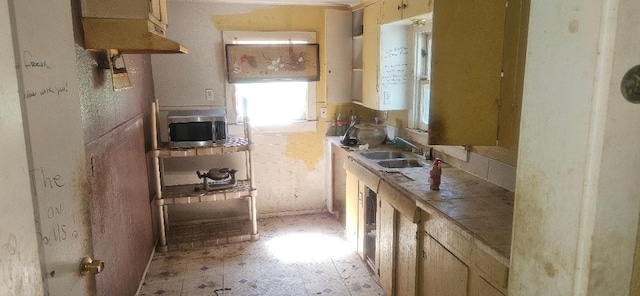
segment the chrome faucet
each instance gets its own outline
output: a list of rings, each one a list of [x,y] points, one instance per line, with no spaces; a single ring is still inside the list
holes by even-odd
[[[395,137],[396,138],[393,141],[396,146],[398,142],[400,142],[407,146],[408,146],[411,148],[411,152],[417,154],[421,156],[425,156],[423,154],[423,149],[420,147],[419,147],[408,140],[405,139],[400,137]]]

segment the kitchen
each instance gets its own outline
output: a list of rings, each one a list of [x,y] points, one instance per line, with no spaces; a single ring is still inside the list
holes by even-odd
[[[637,170],[638,157],[633,148],[639,137],[623,127],[637,125],[637,108],[624,100],[618,90],[620,76],[638,61],[637,53],[624,48],[637,44],[637,21],[624,16],[637,14],[638,5],[629,1],[562,2],[547,1],[531,3],[527,57],[515,190],[516,206],[509,288],[512,295],[628,294],[632,271],[637,269],[631,260],[636,244],[638,217],[637,187],[631,178]],[[3,160],[20,170],[3,169],[3,186],[11,189],[3,198],[3,207],[13,213],[2,219],[6,225],[17,225],[19,231],[1,230],[0,239],[7,247],[2,249],[2,258],[12,258],[2,266],[12,274],[27,269],[33,271],[23,286],[43,287],[38,264],[42,255],[35,241],[36,225],[28,219],[34,206],[28,172],[34,169],[41,217],[46,218],[48,209],[56,204],[43,204],[60,195],[76,196],[78,189],[89,185],[73,178],[78,170],[89,172],[92,151],[98,163],[113,159],[115,172],[126,167],[127,160],[114,157],[120,150],[109,151],[107,143],[93,142],[105,135],[119,135],[118,127],[137,116],[149,118],[148,103],[156,97],[161,104],[181,97],[180,104],[202,104],[205,100],[205,89],[213,88],[215,97],[224,97],[224,73],[210,69],[222,69],[221,38],[208,28],[218,27],[233,30],[265,29],[268,23],[278,30],[289,30],[296,23],[296,30],[317,32],[318,43],[324,40],[324,13],[316,13],[312,7],[297,7],[275,13],[269,7],[244,17],[255,5],[210,4],[169,1],[169,37],[185,44],[189,51],[186,55],[124,55],[132,78],[132,89],[114,92],[106,71],[95,67],[98,57],[82,48],[79,1],[65,2],[40,3],[9,1],[3,3],[3,52],[12,52],[17,60],[23,60],[25,51],[55,70],[18,68],[12,56],[4,56],[3,81],[12,92],[2,97],[11,107],[3,110],[3,131],[21,131],[6,138],[3,147],[13,147],[22,142],[18,157],[6,152]],[[288,181],[290,191],[279,200],[259,199],[259,213],[292,212],[324,208],[324,185],[305,180],[322,180],[324,176],[324,133],[304,130],[288,135],[255,137],[256,142],[274,145],[274,149],[301,180]],[[141,202],[130,209],[120,206],[127,214],[119,220],[139,220],[141,241],[110,247],[114,253],[125,253],[136,247],[150,253],[154,238],[151,214],[133,215],[151,207]],[[39,91],[50,87],[65,87],[72,102],[40,97],[21,100],[19,92]],[[195,9],[200,14],[210,13],[205,25],[193,26],[187,21]],[[328,100],[320,75],[316,95],[319,107]],[[72,263],[91,253],[90,249],[74,252],[63,259]],[[54,278],[47,263],[49,289],[65,274],[59,269]],[[147,141],[131,143],[149,149],[150,129],[145,125],[143,136]],[[55,181],[66,186],[46,189],[38,178]],[[30,253],[11,251],[14,240],[19,246],[30,245]],[[111,228],[126,229],[114,222],[92,230],[100,232]],[[146,174],[139,172],[131,183],[147,184]],[[268,181],[257,186],[262,197],[269,191]],[[149,255],[139,255],[134,265],[146,264]],[[270,167],[285,170],[270,163],[257,164],[256,169]],[[104,193],[109,194],[151,195],[144,192]],[[134,162],[141,162],[145,155],[131,155]],[[103,214],[111,217],[124,213],[112,210]],[[11,283],[4,284],[10,277],[2,276],[3,287],[13,287]],[[112,238],[119,241],[134,234],[130,233]],[[328,104],[328,114],[332,115],[337,107]],[[390,111],[389,122],[400,116]],[[294,195],[315,197],[297,200]],[[92,229],[83,229],[77,235],[89,233]],[[74,276],[68,276],[72,283],[80,280]],[[113,268],[123,263],[107,262]],[[281,175],[268,171],[260,174]],[[51,18],[53,12],[63,17]],[[14,186],[19,181],[27,186]],[[51,199],[41,200],[43,194]]]

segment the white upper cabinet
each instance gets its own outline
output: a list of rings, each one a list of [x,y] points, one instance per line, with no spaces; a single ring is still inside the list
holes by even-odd
[[[411,31],[409,26],[399,25],[380,26],[380,19],[381,1],[377,1],[363,8],[362,19],[362,41],[359,36],[354,39],[354,62],[360,57],[359,51],[361,47],[362,64],[361,69],[353,68],[354,76],[359,79],[353,79],[354,94],[353,99],[354,103],[360,104],[371,109],[384,111],[391,110],[402,110],[407,108],[408,92],[410,85],[411,66],[410,41]],[[358,15],[354,13],[354,21]]]
[[[433,0],[382,0],[381,24],[384,24],[401,20],[410,18],[431,12],[433,9]]]

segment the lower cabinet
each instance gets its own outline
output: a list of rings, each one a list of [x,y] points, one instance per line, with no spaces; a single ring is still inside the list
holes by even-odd
[[[423,259],[423,276],[422,280],[423,284],[421,296],[459,296],[468,295],[469,271],[469,267],[433,238],[427,233],[424,238]]]
[[[331,172],[331,191],[330,193],[331,197],[327,199],[327,207],[332,209],[339,220],[343,227],[346,227],[346,173],[344,169],[344,164],[347,159],[348,151],[342,148],[337,143],[329,143],[330,154],[331,160],[330,164]]]
[[[357,247],[356,242],[358,234],[358,205],[359,207],[358,198],[359,184],[358,178],[354,174],[347,171],[346,174],[345,211],[346,212],[345,219],[345,233],[349,241],[354,243],[354,247],[358,248]]]
[[[397,224],[397,231],[398,235],[397,240],[398,243],[396,249],[396,268],[395,272],[396,276],[395,295],[398,296],[416,296],[416,283],[418,255],[418,224],[401,215],[398,215]]]
[[[471,296],[502,296],[506,295],[501,292],[501,291],[494,287],[487,281],[483,277],[478,276],[472,283],[470,287]]]
[[[396,211],[388,202],[381,197],[379,200],[378,205],[377,216],[379,217],[377,225],[377,261],[377,274],[381,286],[387,295],[394,295],[394,275],[396,230],[395,224],[396,218]]]
[[[381,181],[378,190],[378,214],[379,218],[378,223],[378,272],[379,282],[387,295],[400,296],[415,296],[417,289],[418,254],[420,221],[420,213],[414,201],[408,198],[385,182]]]
[[[419,287],[421,296],[506,296],[508,280],[508,263],[504,264],[504,260],[497,260],[501,256],[492,252],[489,248],[475,240],[473,236],[459,227],[456,223],[434,209],[427,210],[423,207],[424,211],[422,217],[424,227],[422,231],[423,239],[421,265],[419,269],[420,279]]]
[[[388,296],[506,296],[508,280],[508,265],[507,260],[480,243],[469,233],[443,214],[427,205],[417,206],[416,202],[405,196],[399,191],[352,160],[347,160],[345,164],[346,174],[346,233],[353,247],[376,275],[381,286]]]

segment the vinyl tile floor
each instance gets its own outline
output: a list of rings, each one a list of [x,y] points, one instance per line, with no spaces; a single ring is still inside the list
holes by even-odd
[[[257,295],[281,296],[326,295],[362,296],[385,295],[366,265],[347,241],[342,227],[332,214],[325,213],[294,216],[275,217],[260,219],[258,227],[261,238],[257,241],[231,244],[187,250],[178,250],[165,253],[156,252],[153,258],[139,294],[146,296],[154,295],[175,296],[207,295],[222,296],[236,295],[249,296]]]

